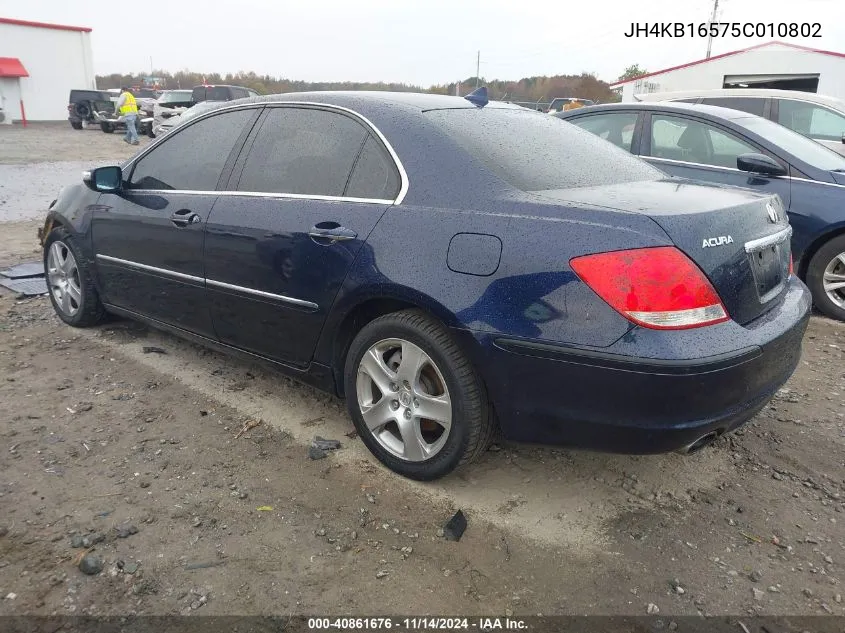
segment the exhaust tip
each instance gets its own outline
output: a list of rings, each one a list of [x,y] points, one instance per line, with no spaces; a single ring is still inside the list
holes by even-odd
[[[680,452],[689,455],[697,452],[713,443],[719,436],[721,432],[713,431],[702,436],[681,450]]]

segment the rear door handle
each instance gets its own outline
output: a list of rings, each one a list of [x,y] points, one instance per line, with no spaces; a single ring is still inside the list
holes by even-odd
[[[357,236],[356,232],[340,225],[336,222],[322,222],[310,228],[309,235],[315,242],[322,244],[333,244],[340,241],[354,240]]]
[[[170,217],[171,222],[178,227],[185,227],[191,224],[196,224],[201,222],[202,220],[201,216],[188,209],[179,209],[173,213]]]

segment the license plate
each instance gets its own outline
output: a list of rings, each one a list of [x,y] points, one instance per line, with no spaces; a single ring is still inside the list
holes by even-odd
[[[785,279],[785,273],[781,249],[783,244],[776,244],[748,253],[759,297],[762,303],[768,301],[780,291]]]

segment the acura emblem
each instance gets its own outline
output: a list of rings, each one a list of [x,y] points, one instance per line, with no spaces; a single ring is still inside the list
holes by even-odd
[[[777,210],[773,207],[771,203],[767,203],[766,208],[769,220],[773,223],[778,223],[778,215]]]

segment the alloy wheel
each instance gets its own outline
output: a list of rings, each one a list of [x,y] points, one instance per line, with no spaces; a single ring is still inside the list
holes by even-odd
[[[67,245],[60,241],[56,241],[52,244],[48,253],[47,264],[47,276],[50,289],[56,305],[65,316],[72,317],[79,311],[82,303],[82,294],[78,267],[75,257]]]
[[[845,252],[840,253],[829,262],[824,271],[823,278],[823,288],[829,299],[836,305],[841,308],[845,309]]]
[[[453,407],[447,385],[440,370],[430,356],[416,344],[403,339],[392,338],[378,341],[366,351],[359,364],[357,376],[357,400],[364,423],[382,447],[395,456],[411,462],[425,461],[437,455],[446,443],[451,428]]]

